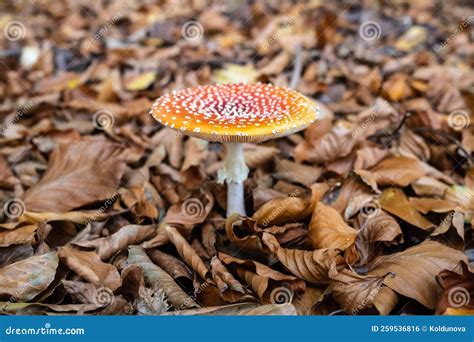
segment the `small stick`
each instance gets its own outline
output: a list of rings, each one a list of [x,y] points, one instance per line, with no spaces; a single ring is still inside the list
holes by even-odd
[[[295,61],[290,83],[290,88],[292,89],[296,89],[300,79],[303,65],[303,51],[300,45],[298,44],[295,49]]]

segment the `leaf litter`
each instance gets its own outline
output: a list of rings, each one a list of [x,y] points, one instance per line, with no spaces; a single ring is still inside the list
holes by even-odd
[[[183,315],[474,314],[473,267],[474,184],[472,110],[474,102],[472,64],[473,42],[465,23],[468,4],[438,6],[435,1],[404,6],[345,4],[343,10],[330,2],[246,1],[231,4],[220,1],[200,1],[182,6],[175,0],[158,4],[121,1],[92,4],[39,2],[40,12],[28,3],[2,4],[1,79],[0,195],[3,209],[0,226],[0,311],[8,314]],[[303,132],[259,144],[244,144],[244,156],[251,173],[245,183],[247,217],[235,215],[226,218],[226,187],[215,181],[225,153],[219,145],[187,137],[160,126],[146,113],[156,98],[171,91],[201,84],[260,81],[294,88],[320,104],[320,118]],[[20,17],[19,32],[6,27]],[[363,28],[370,21],[375,37]]]

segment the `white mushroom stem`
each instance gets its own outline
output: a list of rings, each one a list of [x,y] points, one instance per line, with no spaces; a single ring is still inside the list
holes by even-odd
[[[244,216],[246,215],[244,200],[244,182],[248,175],[249,170],[245,163],[243,151],[243,143],[225,143],[226,149],[227,150],[225,159],[222,167],[218,172],[218,181],[221,183],[227,182],[227,214],[228,218],[231,214],[238,213]]]

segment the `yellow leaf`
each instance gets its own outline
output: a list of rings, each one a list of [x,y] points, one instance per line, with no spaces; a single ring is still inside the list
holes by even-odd
[[[135,77],[128,81],[125,86],[126,90],[131,91],[135,91],[142,90],[146,89],[151,86],[156,79],[156,75],[155,72],[151,71],[150,72],[146,72]]]
[[[256,81],[259,75],[259,74],[252,65],[243,66],[235,64],[228,64],[222,69],[216,70],[214,75],[214,79],[216,83],[251,83]]]

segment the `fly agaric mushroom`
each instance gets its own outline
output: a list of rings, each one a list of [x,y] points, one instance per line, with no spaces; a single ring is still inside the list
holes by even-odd
[[[226,157],[222,167],[218,172],[218,182],[227,182],[227,217],[234,213],[245,214],[243,181],[247,178],[249,170],[245,163],[243,151],[243,143],[248,142],[256,143],[279,137],[285,136],[302,130],[316,120],[318,113],[313,102],[297,92],[289,89],[278,87],[269,84],[256,83],[252,84],[225,84],[201,86],[172,92],[157,99],[153,105],[150,114],[163,125],[187,135],[210,141],[225,143],[226,151]]]

